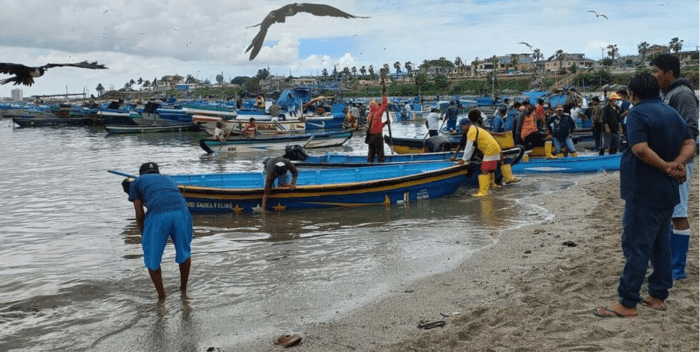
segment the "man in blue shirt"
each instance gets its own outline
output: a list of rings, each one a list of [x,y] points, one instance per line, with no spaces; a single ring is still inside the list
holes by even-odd
[[[628,85],[635,106],[628,115],[629,147],[623,153],[620,165],[620,180],[621,198],[625,201],[621,245],[626,262],[618,285],[618,302],[610,306],[596,308],[593,313],[602,317],[631,317],[637,315],[636,305],[640,303],[653,309],[666,310],[665,301],[673,284],[671,269],[671,251],[669,227],[674,206],[679,202],[678,184],[685,181],[685,164],[692,158],[695,147],[686,123],[676,111],[661,100],[658,93],[659,87],[655,77],[648,73],[639,73],[634,76]],[[639,293],[650,261],[653,271],[648,280],[648,298],[642,299]]]
[[[450,106],[446,109],[445,113],[445,117],[447,120],[447,128],[448,132],[452,133],[456,133],[457,131],[456,125],[457,123],[457,118],[459,111],[458,107],[455,105],[455,101],[451,99],[450,104]]]
[[[495,116],[491,125],[491,132],[497,132],[495,133],[503,132],[505,131],[504,124],[504,118],[506,114],[506,110],[508,110],[504,107],[500,107],[497,111]]]
[[[555,154],[558,154],[562,152],[562,146],[566,147],[568,153],[570,153],[574,157],[578,156],[572,139],[570,134],[576,129],[576,124],[570,115],[565,113],[563,107],[560,103],[556,108],[556,114],[549,118],[547,125],[548,134],[552,136],[553,143],[555,147]]]
[[[179,265],[181,281],[180,289],[184,294],[186,290],[191,263],[191,251],[190,246],[193,233],[192,220],[185,200],[174,181],[168,177],[160,174],[157,163],[150,162],[142,164],[139,171],[140,176],[129,185],[129,201],[133,202],[136,215],[137,226],[142,234],[142,247],[144,254],[144,262],[158,294],[160,300],[166,299],[166,295],[162,280],[160,265],[162,257],[168,238],[171,237],[176,250],[176,261]],[[148,212],[143,212],[146,207]]]

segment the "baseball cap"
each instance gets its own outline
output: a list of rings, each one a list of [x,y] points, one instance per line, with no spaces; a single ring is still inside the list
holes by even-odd
[[[159,169],[157,164],[153,162],[148,162],[141,165],[139,171],[139,175],[142,175],[152,173],[159,173]]]

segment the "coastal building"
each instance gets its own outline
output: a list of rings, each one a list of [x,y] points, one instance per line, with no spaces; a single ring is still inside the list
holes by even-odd
[[[575,65],[578,69],[587,69],[595,67],[595,61],[585,58],[585,54],[573,53],[574,54],[565,53],[557,58],[551,58],[544,63],[545,72],[560,72],[568,70],[571,67]]]
[[[16,88],[11,90],[11,95],[12,101],[17,102],[21,102],[23,99],[23,90],[18,88]]]
[[[655,44],[648,48],[646,53],[647,57],[657,53],[664,54],[669,53],[669,47],[665,45],[659,45]]]

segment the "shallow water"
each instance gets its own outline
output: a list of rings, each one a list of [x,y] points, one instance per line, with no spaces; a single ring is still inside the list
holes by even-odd
[[[132,206],[119,186],[122,178],[107,172],[108,168],[135,174],[141,162],[156,161],[164,174],[227,172],[261,169],[264,154],[207,156],[199,147],[197,133],[120,136],[109,136],[101,128],[13,128],[11,122],[5,119],[0,120],[0,189],[4,197],[0,207],[0,259],[0,350],[74,351],[78,350],[171,351],[205,350],[211,346],[234,350],[281,333],[298,331],[306,325],[340,318],[367,303],[401,292],[416,280],[453,268],[474,253],[495,243],[501,230],[549,218],[549,212],[518,200],[531,195],[552,192],[575,184],[572,177],[528,177],[518,185],[497,191],[497,195],[478,200],[468,196],[474,190],[464,187],[451,197],[401,205],[260,214],[193,215],[195,234],[192,244],[192,269],[187,297],[178,293],[179,276],[172,246],[167,246],[162,266],[168,300],[159,304],[144,265]],[[394,136],[423,137],[426,131],[421,123],[392,125]],[[366,146],[361,137],[353,137],[345,147],[308,151],[315,154],[335,150],[364,155]]]

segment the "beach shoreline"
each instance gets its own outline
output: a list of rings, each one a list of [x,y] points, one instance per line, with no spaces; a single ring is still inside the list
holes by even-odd
[[[478,253],[454,270],[416,282],[404,292],[361,309],[337,321],[309,324],[304,331],[289,331],[303,336],[302,343],[293,349],[300,352],[343,351],[559,351],[567,350],[666,351],[697,351],[699,338],[698,311],[698,177],[693,179],[689,213],[693,237],[688,259],[688,278],[675,283],[667,302],[668,310],[662,313],[639,305],[639,316],[628,319],[604,319],[591,314],[594,307],[612,304],[617,300],[616,289],[624,261],[620,247],[621,219],[624,203],[619,197],[619,172],[598,174],[580,180],[578,184],[551,196],[539,196],[521,201],[546,208],[555,215],[553,219],[500,233],[498,243]],[[269,342],[249,350],[269,351],[283,348],[274,344],[272,335]],[[423,330],[417,327],[422,322],[444,321],[446,326]]]

